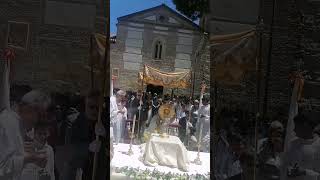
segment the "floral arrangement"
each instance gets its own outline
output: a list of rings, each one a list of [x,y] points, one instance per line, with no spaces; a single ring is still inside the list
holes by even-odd
[[[147,170],[143,170],[138,168],[122,167],[120,168],[115,168],[115,172],[118,173],[124,174],[129,177],[139,180],[209,180],[210,178],[210,173],[206,174],[200,174],[192,175],[184,174],[170,173],[166,173],[158,171],[155,168],[153,171]]]

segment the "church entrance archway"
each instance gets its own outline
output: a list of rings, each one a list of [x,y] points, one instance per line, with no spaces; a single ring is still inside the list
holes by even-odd
[[[163,86],[157,86],[150,84],[148,84],[147,87],[146,91],[149,92],[153,93],[152,94],[156,93],[158,96],[162,96],[163,92]]]

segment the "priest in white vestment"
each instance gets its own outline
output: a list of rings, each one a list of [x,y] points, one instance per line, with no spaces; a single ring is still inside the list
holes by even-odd
[[[197,124],[197,138],[199,139],[201,124],[203,124],[201,138],[201,140],[206,140],[203,138],[206,138],[207,140],[208,134],[210,138],[210,110],[209,97],[205,96],[200,102],[199,108],[198,112],[199,120]],[[211,150],[207,148],[211,147],[207,144],[204,147],[205,151],[208,152]],[[207,142],[209,141],[204,141]]]
[[[45,157],[39,157],[37,153],[32,152],[30,142],[25,142],[26,132],[32,129],[35,123],[42,119],[39,117],[43,117],[44,113],[50,102],[48,96],[38,91],[32,91],[23,96],[22,100],[15,111],[14,111],[9,108],[2,109],[0,113],[0,175],[0,179],[11,180],[19,180],[22,172],[23,166],[27,163],[33,162],[37,164],[47,158]]]
[[[121,104],[125,97],[125,92],[121,90],[120,89],[117,93],[116,91],[116,95],[111,97],[110,100],[110,124],[113,130],[114,136],[114,140],[117,144],[118,143],[117,139],[118,135],[117,132],[119,132],[121,127],[120,128],[118,119],[119,118],[118,114],[120,114],[124,115],[125,113],[125,111],[118,108],[120,104]]]

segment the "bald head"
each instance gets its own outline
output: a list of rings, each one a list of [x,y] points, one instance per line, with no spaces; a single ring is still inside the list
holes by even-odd
[[[18,113],[24,123],[25,128],[29,129],[34,127],[34,125],[40,121],[48,120],[46,119],[46,114],[51,102],[50,97],[46,94],[40,91],[36,90],[33,90],[23,96],[20,103],[18,107]]]
[[[117,101],[120,102],[124,100],[126,95],[126,94],[123,90],[119,90],[118,92],[117,90],[116,97]]]
[[[33,90],[23,96],[20,103],[22,105],[30,106],[37,109],[44,109],[46,110],[49,106],[51,102],[51,101],[50,97],[46,94],[40,91],[36,90]]]
[[[116,95],[117,93],[117,96],[125,96],[127,94],[122,90],[118,90],[120,91],[117,91]]]

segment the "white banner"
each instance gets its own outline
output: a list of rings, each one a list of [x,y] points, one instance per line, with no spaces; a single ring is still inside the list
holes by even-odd
[[[295,137],[294,128],[295,127],[294,123],[294,119],[295,117],[298,113],[298,97],[300,86],[301,85],[299,80],[297,78],[295,81],[294,87],[291,98],[291,102],[289,111],[289,115],[287,124],[285,140],[284,145],[284,150],[283,154],[284,154],[282,161],[281,174],[281,180],[286,180],[287,174],[287,158],[286,154],[289,148],[290,143],[293,138]]]

